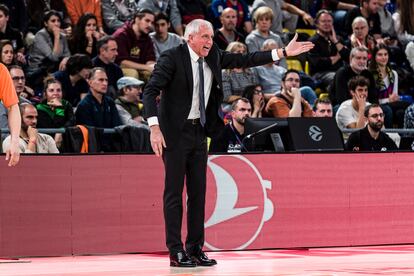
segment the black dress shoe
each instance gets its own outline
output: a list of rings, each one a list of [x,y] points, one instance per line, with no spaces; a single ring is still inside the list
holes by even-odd
[[[198,267],[199,266],[212,266],[217,264],[216,260],[212,259],[209,259],[206,254],[202,251],[200,250],[198,253],[190,255],[193,260],[194,260]]]
[[[179,252],[172,254],[170,254],[170,266],[175,267],[196,267],[196,262],[192,260],[193,259],[189,257],[185,251],[179,251]]]

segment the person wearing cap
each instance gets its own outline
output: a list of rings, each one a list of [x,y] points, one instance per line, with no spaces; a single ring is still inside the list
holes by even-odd
[[[144,82],[135,78],[131,77],[122,77],[117,81],[117,85],[119,93],[119,97],[115,101],[116,107],[123,125],[129,125],[139,127],[143,127],[149,129],[146,123],[143,119],[142,114],[142,104],[140,98],[141,93],[142,95],[142,87]]]

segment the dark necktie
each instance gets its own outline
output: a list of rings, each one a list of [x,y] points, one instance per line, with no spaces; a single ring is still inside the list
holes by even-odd
[[[199,58],[198,60],[199,78],[199,103],[200,119],[200,123],[204,128],[204,126],[206,122],[205,101],[204,88],[204,77],[203,64],[204,60],[203,58]]]

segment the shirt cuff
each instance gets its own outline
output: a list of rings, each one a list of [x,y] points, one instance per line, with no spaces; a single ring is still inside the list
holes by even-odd
[[[272,57],[273,61],[277,61],[281,59],[280,58],[277,53],[277,49],[273,49],[271,52]]]
[[[147,120],[148,124],[150,127],[154,125],[159,125],[158,118],[155,116],[151,117],[150,116]]]

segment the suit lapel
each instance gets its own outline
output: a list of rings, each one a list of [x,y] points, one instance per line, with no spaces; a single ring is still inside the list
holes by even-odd
[[[192,96],[193,88],[193,76],[191,59],[189,51],[188,46],[187,44],[184,44],[182,48],[183,52],[184,52],[182,56],[183,56],[183,64],[186,76],[187,84],[189,88],[189,92]]]

